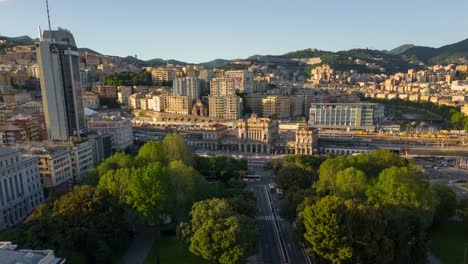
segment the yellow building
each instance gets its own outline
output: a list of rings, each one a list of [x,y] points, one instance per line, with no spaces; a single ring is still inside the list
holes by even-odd
[[[241,102],[241,98],[235,95],[219,96],[214,96],[210,95],[208,98],[209,102],[209,117],[221,119],[228,119],[232,120],[236,119],[240,117],[242,112]]]
[[[235,95],[236,90],[235,89],[236,85],[235,84],[235,80],[230,78],[213,78],[210,83],[210,95],[213,96],[220,96]]]
[[[262,108],[263,116],[266,117],[270,117],[275,116],[280,119],[285,119],[290,117],[290,101],[289,97],[281,96],[269,96],[267,97],[262,99]]]
[[[262,110],[262,99],[266,97],[266,95],[261,93],[250,93],[252,94],[247,94],[245,97],[245,101],[246,107],[250,109],[252,113],[256,113],[262,116],[263,115]]]
[[[171,81],[175,79],[177,74],[175,70],[174,69],[159,67],[157,68],[153,68],[151,72],[152,76],[152,80],[154,84],[155,83],[163,81]]]
[[[463,108],[462,106],[461,109],[461,113],[467,116],[468,116],[468,104],[464,104]]]
[[[192,109],[192,98],[189,96],[165,96],[163,97],[164,107],[164,112],[178,114],[189,115]]]
[[[318,140],[318,131],[319,130],[308,127],[304,127],[297,129],[295,135],[295,154],[299,154],[310,155],[315,154]]]
[[[272,152],[273,143],[275,139],[278,134],[278,122],[269,118],[259,118],[257,114],[252,114],[250,118],[246,120],[240,119],[237,124],[237,135],[239,142],[239,152],[256,153],[261,153],[268,154]]]

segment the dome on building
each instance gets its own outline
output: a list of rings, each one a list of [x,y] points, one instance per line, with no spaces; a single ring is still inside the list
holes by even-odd
[[[433,93],[433,89],[432,89],[429,87],[425,88],[422,90],[423,95],[424,94],[429,94]]]

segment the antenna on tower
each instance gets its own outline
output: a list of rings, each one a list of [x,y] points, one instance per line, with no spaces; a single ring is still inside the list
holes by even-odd
[[[48,1],[49,0],[46,0],[46,4],[47,12],[48,23],[49,31],[51,31],[51,28],[50,15]]]

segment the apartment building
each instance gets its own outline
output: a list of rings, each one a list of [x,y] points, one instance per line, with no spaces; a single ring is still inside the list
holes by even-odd
[[[223,78],[213,78],[210,83],[210,96],[222,96],[235,95],[236,93],[236,84],[235,79],[222,77]]]
[[[234,95],[218,96],[211,96],[211,94],[208,98],[209,112],[209,117],[221,119],[230,119],[232,120],[237,119],[241,116],[242,112],[242,99],[239,97]]]
[[[7,148],[0,148],[0,230],[8,228],[23,221],[36,207],[44,201],[44,195],[38,165],[38,157],[34,156],[23,156],[19,150]]]
[[[164,112],[177,114],[188,115],[189,115],[192,109],[192,98],[189,96],[178,96],[174,95],[172,96],[163,96],[164,110]]]
[[[132,94],[132,87],[130,86],[118,86],[117,89],[117,99],[118,103],[126,105],[128,104],[128,100],[129,98]]]
[[[98,88],[99,98],[109,99],[112,100],[116,100],[117,98],[117,87],[113,86],[99,86]]]
[[[286,119],[290,117],[290,98],[285,96],[269,96],[267,97],[262,99],[262,112],[264,117],[275,117],[281,119]]]
[[[83,95],[83,106],[84,108],[97,109],[99,106],[99,96],[96,94],[92,92],[84,92]]]
[[[95,132],[103,134],[111,134],[112,149],[116,151],[122,151],[129,147],[133,144],[132,124],[130,120],[121,117],[111,116],[98,116],[92,118],[88,120],[88,127],[89,131]]]
[[[192,77],[186,77],[182,78],[179,78],[174,80],[173,85],[173,95],[180,96],[189,96],[194,100],[199,99],[201,95],[201,90],[200,81],[198,78]]]
[[[254,85],[253,78],[253,73],[249,71],[241,70],[237,70],[239,71],[226,71],[225,75],[226,77],[234,80],[235,82],[235,88],[237,92],[244,93],[252,93],[253,91]]]

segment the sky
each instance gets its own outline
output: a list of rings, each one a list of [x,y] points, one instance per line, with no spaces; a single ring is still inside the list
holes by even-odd
[[[244,58],[258,54],[282,54],[292,51],[309,48],[334,51],[356,48],[389,49],[408,43],[425,46],[438,47],[460,41],[468,38],[468,0],[278,0],[239,0],[233,1],[213,0],[49,0],[52,28],[63,27],[73,32],[77,46],[90,48],[104,54],[121,56],[136,55],[141,59],[164,58],[196,63],[208,61],[219,58],[229,59]],[[28,35],[34,38],[38,36],[38,25],[43,29],[47,29],[47,20],[45,0],[0,0],[0,34],[4,36],[15,36]]]

